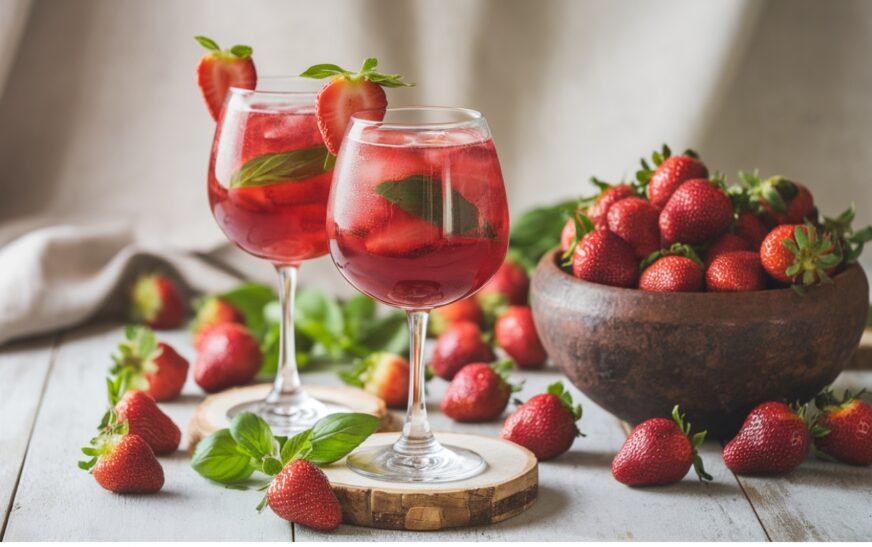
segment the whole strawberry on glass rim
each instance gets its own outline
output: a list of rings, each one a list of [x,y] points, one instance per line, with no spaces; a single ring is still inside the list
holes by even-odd
[[[376,121],[382,120],[387,106],[387,99],[383,88],[412,86],[415,84],[402,81],[403,76],[396,74],[385,74],[374,70],[378,64],[377,58],[366,58],[363,63],[359,72],[353,72],[342,68],[334,64],[318,64],[310,67],[299,76],[316,79],[330,78],[328,82],[320,91],[316,103],[316,116],[322,137],[330,153],[335,156],[338,152],[351,116],[357,113],[366,119]]]

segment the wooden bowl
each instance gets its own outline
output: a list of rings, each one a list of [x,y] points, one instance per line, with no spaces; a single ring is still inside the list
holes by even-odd
[[[550,357],[579,389],[599,405],[633,425],[655,416],[668,416],[677,403],[697,430],[708,429],[710,434],[726,438],[736,431],[750,409],[767,400],[806,401],[835,379],[848,362],[862,335],[869,303],[867,279],[861,267],[853,265],[834,277],[834,284],[809,289],[802,298],[789,288],[745,293],[655,293],[596,284],[578,279],[558,268],[559,253],[553,250],[542,258],[532,279],[531,303],[538,332]]]

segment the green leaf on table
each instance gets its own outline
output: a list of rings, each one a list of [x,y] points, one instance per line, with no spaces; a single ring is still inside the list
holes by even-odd
[[[222,483],[233,483],[242,481],[250,477],[255,469],[252,465],[251,456],[241,451],[228,429],[222,429],[205,438],[197,444],[191,462],[192,468],[207,479]]]
[[[353,450],[376,430],[380,423],[379,419],[369,414],[357,413],[340,413],[330,415],[318,421],[313,428],[311,440],[312,449],[307,459],[318,465],[325,465],[341,459]]]
[[[313,429],[307,429],[288,439],[283,445],[281,451],[281,460],[284,465],[295,459],[305,459],[312,450],[312,439]]]
[[[451,226],[445,226],[443,184],[439,178],[417,175],[413,175],[401,180],[382,182],[375,187],[375,192],[410,214],[422,219],[455,235],[464,235],[491,238],[496,237],[493,228],[476,206],[457,191],[450,191]]]
[[[579,200],[568,200],[552,206],[539,207],[528,210],[513,222],[510,234],[510,251],[514,259],[519,262],[529,270],[533,269],[544,254],[559,244],[561,231],[568,218],[573,217]]]
[[[394,313],[374,320],[362,331],[361,336],[356,342],[372,351],[382,351],[401,355],[407,353],[409,348],[409,332],[407,319],[404,313]]]
[[[304,289],[298,292],[295,304],[295,326],[302,334],[316,342],[320,343],[330,355],[335,356],[342,354],[340,341],[344,333],[344,320],[342,310],[335,299],[320,291]]]
[[[365,295],[359,294],[350,298],[341,305],[342,313],[344,319],[345,333],[354,340],[363,327],[370,321],[375,318],[377,309],[375,301]]]
[[[230,429],[230,434],[240,449],[256,459],[261,460],[265,457],[277,452],[277,443],[274,438],[270,427],[262,418],[251,412],[241,412],[231,420]]]
[[[235,173],[230,177],[229,188],[260,186],[282,182],[305,180],[325,172],[325,166],[328,154],[327,148],[321,144],[312,147],[285,152],[263,154],[255,157],[248,161]]]
[[[261,333],[265,325],[264,314],[264,309],[267,304],[276,299],[276,295],[271,287],[257,283],[244,283],[238,287],[218,295],[217,296],[239,310],[245,318],[246,326],[253,332],[257,334]]]

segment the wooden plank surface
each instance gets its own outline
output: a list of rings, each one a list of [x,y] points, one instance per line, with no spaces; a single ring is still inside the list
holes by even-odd
[[[706,466],[715,479],[713,483],[700,483],[692,471],[681,483],[662,488],[632,489],[614,481],[610,469],[611,461],[626,436],[617,420],[573,389],[573,398],[584,405],[584,416],[579,426],[588,437],[577,439],[571,451],[555,460],[540,463],[539,498],[533,506],[521,515],[491,526],[445,530],[434,533],[392,531],[343,526],[331,533],[320,533],[301,526],[295,526],[295,541],[415,540],[424,541],[518,541],[611,539],[658,540],[766,540],[765,534],[732,474],[727,471],[721,459],[719,446],[709,442],[703,449]],[[428,387],[432,423],[435,430],[447,430],[496,435],[503,420],[483,424],[457,424],[437,411],[447,382],[434,378]],[[517,372],[513,373],[513,380],[525,380],[524,390],[517,396],[524,399],[541,392],[560,376],[555,371]],[[304,381],[325,383],[334,381],[335,373],[320,372],[305,375]]]
[[[820,461],[811,455],[806,462],[788,475],[779,478],[743,477],[739,479],[772,541],[866,541],[872,539],[872,469]],[[864,387],[872,388],[872,371],[846,371],[834,382],[838,392],[845,388],[850,388],[855,392]]]
[[[164,489],[155,496],[118,496],[100,488],[89,475],[76,467],[76,461],[82,457],[79,450],[92,435],[106,404],[104,375],[110,364],[109,355],[122,335],[120,327],[97,326],[83,329],[64,339],[58,350],[33,435],[4,540],[259,540],[287,541],[292,539],[292,525],[269,514],[260,515],[254,510],[260,498],[259,493],[230,490],[208,483],[191,469],[184,445],[176,454],[160,459],[166,478]],[[202,394],[190,381],[180,400],[161,406],[184,430]],[[194,356],[186,332],[159,335],[187,358]]]
[[[46,377],[51,367],[52,350],[57,337],[52,336],[15,343],[0,349],[0,428],[0,538],[2,538],[7,517],[9,513],[33,426],[42,395]]]

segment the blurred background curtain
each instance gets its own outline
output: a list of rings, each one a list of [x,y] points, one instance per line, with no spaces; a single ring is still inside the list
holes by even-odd
[[[238,42],[253,45],[260,75],[294,74],[317,62],[334,62],[353,69],[367,56],[377,56],[384,70],[402,73],[418,87],[388,92],[391,103],[466,106],[483,111],[490,122],[503,166],[513,215],[533,205],[588,193],[591,174],[610,180],[633,176],[639,157],[666,141],[676,150],[695,147],[709,165],[733,177],[739,168],[787,175],[809,186],[823,211],[836,214],[853,199],[858,205],[858,224],[872,223],[872,153],[872,2],[796,0],[625,1],[577,0],[0,0],[0,246],[36,226],[124,221],[142,242],[184,250],[221,252],[248,274],[272,281],[268,266],[230,250],[210,215],[206,198],[206,169],[214,125],[202,106],[193,71],[203,51],[191,36],[208,35],[225,47]],[[326,258],[304,266],[302,281],[348,290]]]

